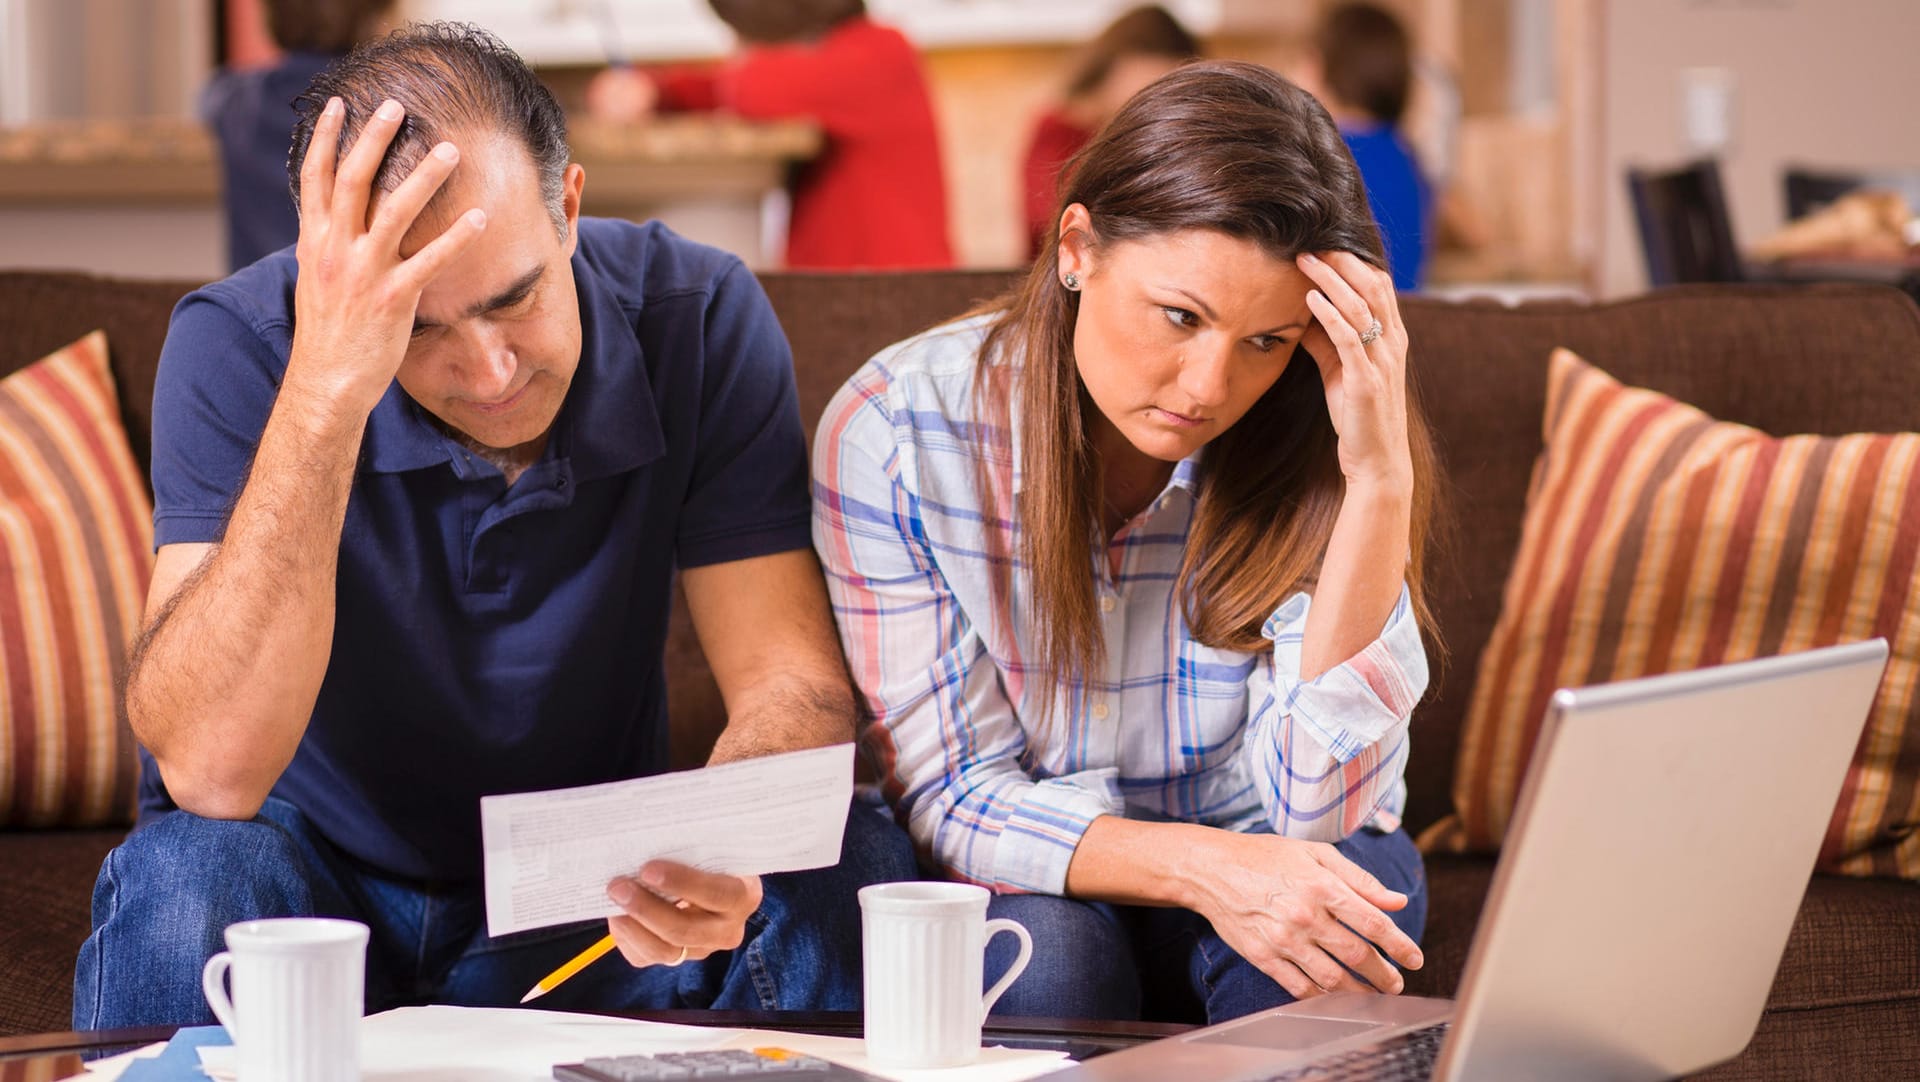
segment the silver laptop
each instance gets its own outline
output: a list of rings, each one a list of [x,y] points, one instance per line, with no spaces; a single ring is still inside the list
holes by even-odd
[[[1547,712],[1455,1000],[1338,992],[1097,1058],[1050,1078],[1066,1082],[1161,1080],[1212,1082],[1303,1078],[1652,1080],[1689,1073],[1738,1055],[1753,1035],[1887,659],[1887,643],[1875,641],[1556,693]]]

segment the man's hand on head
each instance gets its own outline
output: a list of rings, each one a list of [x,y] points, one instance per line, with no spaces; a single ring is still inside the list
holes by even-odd
[[[450,142],[436,145],[397,188],[382,197],[370,217],[375,176],[406,112],[398,102],[386,101],[366,123],[351,148],[336,161],[336,150],[345,120],[345,105],[337,98],[330,100],[315,125],[301,168],[294,338],[282,398],[292,392],[302,402],[336,420],[363,421],[390,386],[404,358],[422,290],[477,238],[487,221],[477,207],[460,214],[435,238],[405,259],[400,253],[402,241],[458,164],[460,153]]]

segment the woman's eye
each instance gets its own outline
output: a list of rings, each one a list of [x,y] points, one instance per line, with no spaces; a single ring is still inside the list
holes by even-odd
[[[1248,341],[1259,353],[1269,353],[1284,344],[1285,340],[1274,336],[1258,336]]]
[[[1192,327],[1197,325],[1198,317],[1191,311],[1171,306],[1162,306],[1162,310],[1170,322],[1177,326],[1184,327]]]

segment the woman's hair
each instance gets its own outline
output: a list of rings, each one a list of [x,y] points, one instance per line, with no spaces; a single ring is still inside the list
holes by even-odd
[[[708,0],[712,11],[745,41],[753,43],[774,44],[805,40],[820,36],[847,19],[866,14],[864,0]]]
[[[1334,97],[1388,124],[1397,125],[1405,112],[1412,78],[1411,43],[1401,21],[1384,9],[1368,3],[1349,3],[1332,10],[1321,27],[1317,42],[1323,65],[1323,79]]]
[[[1133,8],[1118,17],[1088,45],[1066,88],[1066,96],[1071,99],[1087,94],[1104,82],[1117,61],[1129,56],[1151,56],[1183,61],[1197,57],[1200,52],[1199,42],[1176,18],[1159,5],[1150,4]]]
[[[1095,248],[1188,230],[1209,230],[1256,244],[1277,260],[1290,261],[1301,252],[1348,251],[1379,268],[1386,262],[1359,173],[1335,124],[1314,97],[1261,66],[1242,62],[1201,62],[1178,69],[1141,91],[1074,160],[1043,253],[1021,287],[986,307],[997,312],[981,346],[975,384],[984,426],[979,467],[988,549],[1003,607],[1015,572],[1029,576],[1037,653],[1029,662],[1058,686],[1072,686],[1103,670],[1104,647],[1090,544],[1102,537],[1102,477],[1088,426],[1094,407],[1078,379],[1073,343],[1079,296],[1058,281],[1059,215],[1076,202],[1088,210]],[[1210,443],[1200,458],[1196,509],[1178,581],[1183,615],[1195,640],[1212,647],[1247,652],[1268,648],[1261,627],[1285,596],[1314,582],[1345,490],[1318,365],[1300,348],[1273,387],[1240,420]],[[1428,542],[1436,517],[1437,456],[1409,374],[1409,421],[1414,483],[1409,582],[1418,622],[1430,642],[1438,643],[1424,588]],[[1016,417],[1020,426],[1017,498],[1002,473]],[[1006,538],[1018,534],[1019,552],[1009,552]]]

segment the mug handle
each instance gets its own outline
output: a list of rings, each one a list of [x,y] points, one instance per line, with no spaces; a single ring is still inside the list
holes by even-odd
[[[985,938],[990,941],[993,936],[1001,932],[1011,932],[1021,941],[1018,956],[998,982],[984,994],[981,1011],[983,1019],[1006,990],[1024,971],[1031,959],[1033,944],[1029,931],[1016,921],[1008,919],[996,919],[985,922]]]
[[[215,1017],[226,1030],[230,1040],[238,1044],[232,1004],[225,987],[225,981],[232,964],[233,957],[230,951],[222,951],[209,958],[203,969],[203,992]]]

